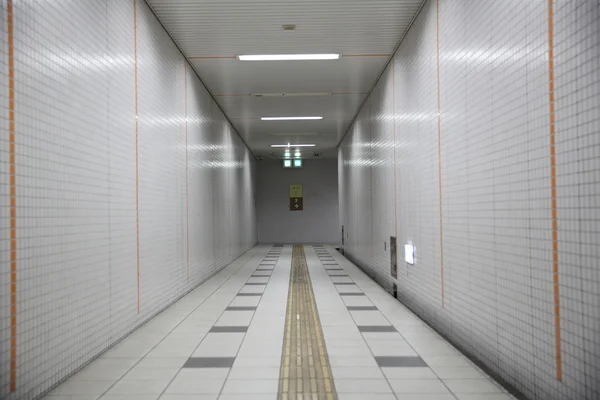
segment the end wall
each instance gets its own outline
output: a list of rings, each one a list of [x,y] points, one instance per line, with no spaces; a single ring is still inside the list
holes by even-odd
[[[257,162],[257,188],[256,197],[258,220],[258,238],[261,243],[309,243],[320,242],[334,244],[341,242],[341,235],[338,230],[339,221],[337,159],[323,159],[317,160],[307,159],[301,169],[284,169],[281,160],[265,160]],[[289,188],[291,184],[303,184],[304,211],[289,211]]]

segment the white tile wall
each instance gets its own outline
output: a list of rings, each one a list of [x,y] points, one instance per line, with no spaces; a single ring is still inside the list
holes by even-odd
[[[553,277],[550,148],[548,33],[548,1],[491,1],[439,0],[428,0],[339,149],[340,199],[341,224],[346,228],[345,252],[386,287],[398,284],[398,297],[470,354],[530,399],[595,399],[600,397],[600,115],[600,7],[596,0],[553,0],[554,76],[556,120],[556,152],[561,356],[562,382],[557,379]],[[391,279],[388,255],[381,242],[395,233],[398,237],[398,279]],[[408,241],[417,247],[416,265],[405,264],[403,246]],[[438,84],[441,140],[438,147]],[[395,130],[388,127],[388,120],[395,120]],[[442,308],[442,255],[444,303]],[[437,46],[440,54],[438,81]]]
[[[137,26],[134,32],[134,0],[118,0],[43,2],[28,0],[14,1],[14,34],[16,101],[17,278],[17,391],[10,394],[10,245],[8,111],[7,0],[1,0],[0,73],[2,79],[0,95],[0,221],[0,399],[32,399],[56,384],[136,327],[252,247],[256,241],[253,158],[144,1],[136,0]],[[136,204],[136,86],[138,102],[140,293],[140,313],[138,307]],[[137,39],[137,87],[134,77],[134,33]]]

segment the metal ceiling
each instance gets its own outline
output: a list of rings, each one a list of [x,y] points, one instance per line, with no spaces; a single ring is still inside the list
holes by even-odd
[[[293,143],[316,143],[315,149],[302,151],[304,156],[311,156],[315,150],[325,156],[336,154],[335,147],[347,129],[357,111],[424,0],[158,0],[146,0],[180,47],[248,145],[256,155],[267,155],[273,151],[276,156],[283,156],[283,150],[272,150],[270,144]],[[317,61],[289,61],[241,62],[235,56],[242,54],[288,54],[292,53],[339,53],[343,56],[339,60]],[[278,97],[256,98],[253,93],[292,93],[297,92],[319,92],[332,93],[327,96],[303,97]],[[288,116],[319,115],[325,117],[319,121],[260,121],[263,116]],[[286,32],[281,25],[295,24],[296,30]],[[295,133],[313,133],[313,135],[295,135]]]

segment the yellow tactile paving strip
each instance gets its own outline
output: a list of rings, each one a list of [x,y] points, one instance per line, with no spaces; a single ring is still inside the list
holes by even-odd
[[[337,398],[322,331],[304,251],[303,246],[295,245],[293,250],[288,299],[287,306],[283,354],[280,375],[279,400],[332,400]]]

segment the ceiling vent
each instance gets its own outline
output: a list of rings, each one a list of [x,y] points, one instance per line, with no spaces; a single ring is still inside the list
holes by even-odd
[[[328,92],[293,92],[289,93],[255,93],[251,95],[258,98],[271,97],[312,97],[325,96],[329,96],[332,94]]]
[[[314,157],[319,157],[320,155],[320,153],[318,152],[316,152],[314,153],[313,154]]]
[[[288,25],[282,25],[282,30],[287,31],[294,31],[296,29],[296,25],[290,24],[286,24]]]

